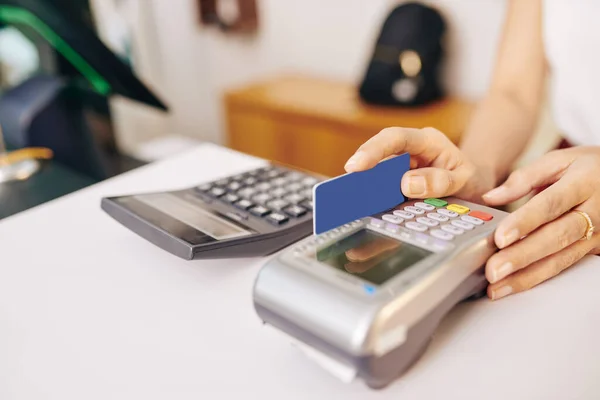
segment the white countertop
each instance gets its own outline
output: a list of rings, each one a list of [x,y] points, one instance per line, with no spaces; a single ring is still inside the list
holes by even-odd
[[[180,156],[150,165],[46,204],[0,222],[0,400],[34,399],[85,400],[221,399],[254,398],[278,400],[291,399],[529,399],[600,399],[600,257],[589,257],[562,275],[528,292],[494,303],[485,299],[459,306],[444,322],[425,356],[402,378],[382,392],[371,391],[360,382],[345,385],[315,365],[289,343],[262,326],[252,307],[251,294],[252,283],[264,259],[251,259],[187,262],[169,255],[119,225],[100,210],[100,197],[146,191],[182,188],[258,166],[262,161],[211,145],[203,145]]]

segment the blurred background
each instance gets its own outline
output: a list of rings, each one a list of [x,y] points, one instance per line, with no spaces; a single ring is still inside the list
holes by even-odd
[[[37,157],[39,165],[35,172],[0,184],[0,218],[205,142],[211,142],[329,176],[342,173],[344,162],[360,144],[386,126],[437,127],[457,143],[475,105],[488,88],[507,0],[444,0],[413,2],[385,0],[0,0],[0,123],[11,158],[0,158],[0,166]],[[536,138],[522,162],[548,150],[557,138],[549,113],[543,113]],[[22,152],[41,148],[53,151],[51,156]]]

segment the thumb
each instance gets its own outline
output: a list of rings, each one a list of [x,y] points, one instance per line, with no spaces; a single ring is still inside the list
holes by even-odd
[[[468,178],[466,172],[460,169],[452,170],[428,167],[409,171],[402,178],[401,188],[404,195],[411,198],[443,197],[453,195],[463,187]]]

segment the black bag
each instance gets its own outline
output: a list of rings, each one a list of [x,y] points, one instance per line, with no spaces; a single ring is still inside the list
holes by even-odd
[[[360,96],[366,103],[386,105],[419,106],[436,100],[444,96],[439,81],[439,72],[443,56],[442,39],[446,29],[446,25],[442,17],[436,10],[418,3],[405,3],[395,8],[385,21],[376,44],[373,55],[359,90]]]

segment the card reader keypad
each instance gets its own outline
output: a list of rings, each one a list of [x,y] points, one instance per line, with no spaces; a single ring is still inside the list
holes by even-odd
[[[233,208],[249,212],[253,217],[261,219],[273,225],[280,226],[303,217],[312,212],[313,186],[320,181],[312,176],[295,171],[291,171],[274,166],[269,166],[231,177],[204,184],[195,188],[199,192],[224,203],[230,204]]]
[[[398,232],[402,226],[409,230],[423,234],[427,234],[435,238],[447,241],[451,241],[456,237],[474,229],[493,219],[493,216],[482,211],[475,210],[471,211],[467,206],[456,204],[449,204],[445,201],[440,199],[428,199],[392,211],[381,216],[381,218],[373,218],[370,223],[375,227],[380,228],[384,227],[391,232]]]

